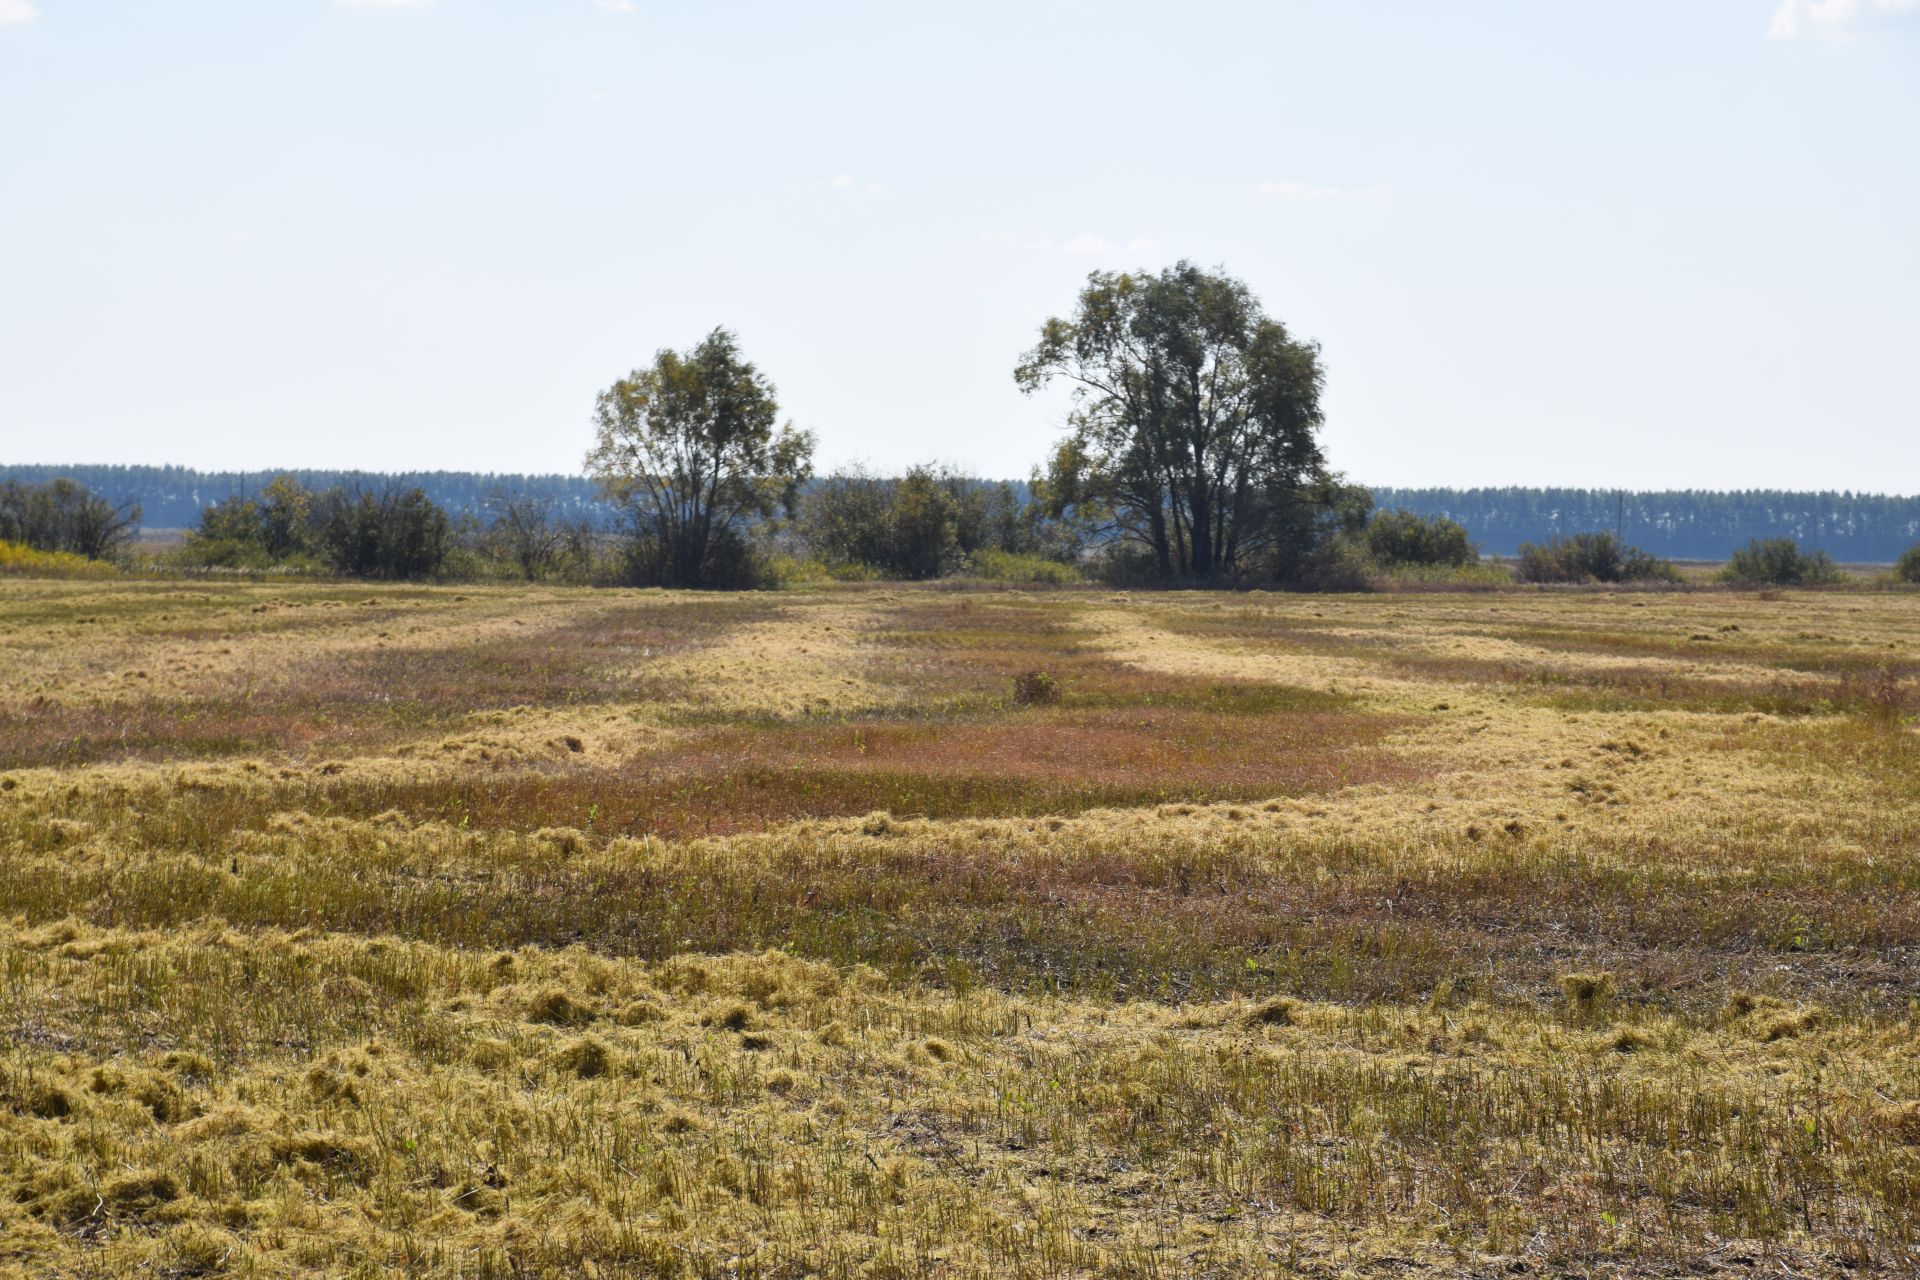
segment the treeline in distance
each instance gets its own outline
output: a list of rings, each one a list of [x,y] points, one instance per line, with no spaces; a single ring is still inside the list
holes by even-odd
[[[1372,491],[1379,506],[1450,518],[1467,527],[1488,555],[1514,555],[1521,544],[1597,530],[1614,531],[1625,541],[1664,558],[1722,561],[1751,539],[1790,538],[1825,552],[1840,562],[1883,564],[1895,561],[1920,538],[1920,497],[1825,491],[1629,491],[1568,488],[1376,488]]]
[[[1752,538],[1790,537],[1846,563],[1889,564],[1920,538],[1920,498],[1836,491],[1700,490],[1631,491],[1573,488],[1371,488],[1376,508],[1449,518],[1467,528],[1485,555],[1516,556],[1519,546],[1582,532],[1610,531],[1652,554],[1671,559],[1721,561]],[[389,473],[295,468],[246,472],[215,472],[170,466],[0,464],[0,481],[36,486],[57,478],[70,479],[113,504],[139,508],[141,529],[182,530],[196,527],[205,508],[234,497],[257,495],[283,475],[311,491],[338,487],[419,489],[452,517],[483,516],[500,494],[549,502],[560,513],[584,518],[596,528],[612,527],[620,517],[617,505],[600,499],[587,476],[446,471]],[[1004,482],[1022,504],[1032,496],[1027,481]],[[816,477],[801,485],[802,496],[828,480]]]
[[[444,472],[370,480],[348,472],[206,477],[180,468],[66,469],[60,477],[18,475],[0,509],[40,515],[13,525],[37,528],[87,494],[92,515],[115,514],[115,545],[139,518],[188,530],[175,564],[204,570],[284,570],[395,578],[541,576],[639,585],[739,587],[812,576],[924,579],[960,572],[1035,580],[1088,576],[1119,582],[1357,589],[1389,576],[1438,582],[1678,580],[1669,557],[1726,558],[1739,580],[1818,582],[1835,576],[1834,559],[1913,562],[1920,537],[1920,500],[1847,494],[1614,494],[1590,490],[1366,490],[1334,470],[1322,447],[1324,369],[1319,348],[1270,315],[1242,281],[1183,262],[1159,272],[1092,272],[1069,313],[1048,320],[1011,372],[1023,394],[1059,387],[1073,392],[1068,421],[1025,486],[965,476],[931,464],[892,478],[851,471],[815,476],[815,436],[783,419],[774,386],[724,327],[685,349],[665,348],[597,395],[583,477],[488,477]],[[1482,563],[1483,551],[1516,556],[1516,568]]]

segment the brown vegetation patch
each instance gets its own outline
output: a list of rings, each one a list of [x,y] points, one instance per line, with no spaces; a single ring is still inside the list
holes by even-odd
[[[707,643],[768,611],[762,603],[725,601],[717,604],[643,604],[585,611],[576,619],[518,636],[494,637],[456,645],[373,648],[331,654],[248,676],[245,689],[208,695],[63,700],[37,699],[0,710],[0,768],[74,765],[126,759],[182,759],[243,754],[365,753],[459,725],[473,711],[533,705],[551,707],[610,702],[659,703],[682,692],[664,668],[663,658]]]

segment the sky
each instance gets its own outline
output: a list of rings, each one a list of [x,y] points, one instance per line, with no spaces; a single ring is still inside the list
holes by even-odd
[[[1578,4],[1349,0],[669,4],[644,0],[0,0],[0,461],[577,472],[589,445],[594,394],[665,347],[686,348],[722,324],[777,386],[784,414],[818,435],[820,468],[858,461],[884,471],[935,459],[989,475],[1024,476],[1060,436],[1065,399],[1021,396],[1011,371],[1047,316],[1068,314],[1089,271],[1196,262],[1242,278],[1295,335],[1322,343],[1328,458],[1352,479],[1381,486],[1558,484],[1637,488],[1829,488],[1920,494],[1920,0],[1631,0]]]

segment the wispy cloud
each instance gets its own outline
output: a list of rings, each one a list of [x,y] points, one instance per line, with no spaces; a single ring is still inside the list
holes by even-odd
[[[1782,0],[1772,15],[1768,34],[1772,39],[1789,40],[1807,37],[1842,39],[1863,35],[1893,16],[1910,13],[1920,13],[1920,0]]]
[[[1389,194],[1390,188],[1383,183],[1356,187],[1314,184],[1299,181],[1262,182],[1255,187],[1255,193],[1266,199],[1287,203],[1314,203],[1332,201],[1379,198]]]
[[[40,15],[36,6],[28,0],[0,0],[0,26],[26,25],[35,22]]]
[[[432,6],[437,0],[335,0],[335,4],[341,7],[364,8],[420,8]]]
[[[604,11],[618,13],[633,13],[638,10],[634,0],[594,0],[595,6]]]
[[[1105,256],[1152,253],[1160,244],[1155,238],[1139,236],[1118,240],[1085,231],[1064,240],[1048,233],[986,232],[982,236],[986,241],[1026,252],[1049,252],[1080,256]]]

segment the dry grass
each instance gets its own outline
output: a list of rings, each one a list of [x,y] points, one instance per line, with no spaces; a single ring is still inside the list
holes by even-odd
[[[0,603],[0,1275],[1138,1276],[1428,1273],[1907,1274],[1920,1264],[1920,678],[1920,599],[1894,594],[1422,594],[1372,598],[849,590],[759,596],[20,580]],[[1020,698],[1017,677],[1047,674],[1049,699]]]

